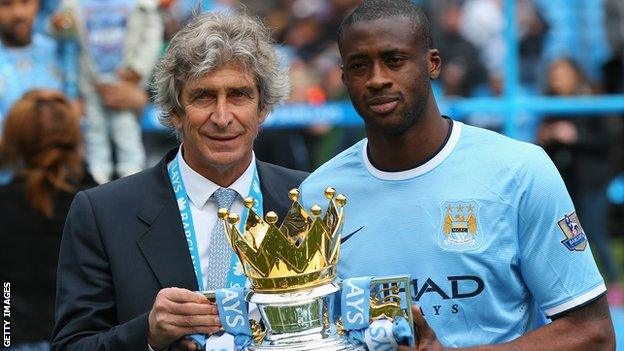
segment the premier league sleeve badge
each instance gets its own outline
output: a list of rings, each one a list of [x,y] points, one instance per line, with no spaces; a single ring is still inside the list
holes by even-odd
[[[587,245],[588,241],[585,233],[579,222],[576,212],[573,212],[569,214],[564,214],[564,217],[557,222],[557,223],[564,235],[565,235],[566,239],[562,240],[561,242],[568,250],[573,251],[584,251]]]

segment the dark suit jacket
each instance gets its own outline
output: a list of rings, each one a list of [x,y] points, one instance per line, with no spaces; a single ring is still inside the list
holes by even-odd
[[[142,351],[147,349],[148,314],[159,290],[168,287],[177,287],[198,290],[193,268],[183,231],[179,211],[165,166],[175,155],[178,149],[170,151],[158,165],[141,173],[77,194],[69,212],[61,244],[57,282],[56,319],[52,342],[52,350],[81,350]],[[290,206],[288,191],[298,186],[307,174],[258,161],[257,165],[263,198],[263,209],[277,211],[282,219]]]

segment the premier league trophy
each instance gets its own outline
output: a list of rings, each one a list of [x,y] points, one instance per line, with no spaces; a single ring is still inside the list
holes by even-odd
[[[293,203],[281,226],[277,227],[278,217],[274,212],[268,212],[264,219],[253,211],[254,198],[245,198],[245,206],[249,211],[242,234],[239,229],[240,216],[220,208],[219,217],[224,223],[229,242],[241,261],[244,272],[252,284],[245,296],[246,301],[257,305],[261,316],[263,327],[258,323],[251,322],[254,342],[247,349],[252,350],[367,350],[365,344],[353,338],[346,337],[342,321],[334,318],[334,299],[342,287],[336,280],[336,266],[339,258],[341,232],[344,219],[343,208],[347,201],[344,195],[335,195],[335,189],[327,188],[324,192],[329,204],[323,216],[321,207],[313,205],[310,216],[298,202],[299,192],[295,188],[288,193]],[[361,318],[367,321],[383,318],[390,320],[399,315],[411,320],[411,310],[399,301],[398,286],[400,279],[394,283],[387,279],[383,281],[387,288],[374,290],[372,295],[366,288],[366,309]],[[405,277],[402,290],[407,291],[408,281]]]

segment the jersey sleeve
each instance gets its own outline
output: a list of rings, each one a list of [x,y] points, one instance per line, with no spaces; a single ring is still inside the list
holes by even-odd
[[[606,287],[593,258],[587,239],[592,233],[586,234],[563,181],[553,163],[541,148],[537,148],[530,155],[518,173],[519,192],[518,213],[518,235],[520,270],[526,285],[546,315],[551,318],[577,307],[591,302],[606,292]]]

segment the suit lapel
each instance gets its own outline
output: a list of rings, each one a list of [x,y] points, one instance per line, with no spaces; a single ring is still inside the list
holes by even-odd
[[[170,151],[160,163],[152,169],[154,184],[146,194],[137,214],[138,218],[149,226],[148,230],[138,239],[137,244],[162,287],[179,287],[191,290],[199,290],[183,229],[180,216],[166,168],[167,163],[174,158],[178,148]]]
[[[265,214],[269,211],[273,211],[277,213],[280,219],[283,219],[291,205],[292,204],[288,196],[288,192],[292,189],[288,187],[292,185],[287,182],[282,174],[271,168],[271,165],[257,160],[257,166],[260,185],[263,197],[263,210]]]
[[[280,207],[278,204],[280,203],[279,196],[287,196],[287,193],[283,194],[279,194],[279,190],[274,186],[274,182],[271,181],[270,177],[267,173],[269,171],[265,163],[260,161],[256,161],[258,173],[263,200],[263,209],[264,213],[271,211],[276,211],[281,219],[283,214]]]

